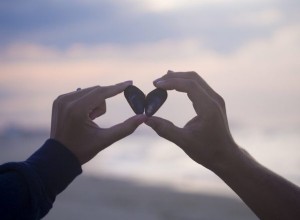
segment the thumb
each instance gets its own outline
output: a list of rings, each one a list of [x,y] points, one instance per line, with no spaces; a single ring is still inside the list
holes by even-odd
[[[171,122],[165,119],[158,117],[153,116],[149,118],[148,118],[145,124],[149,126],[160,136],[178,145],[179,146],[181,146],[182,138],[182,129],[176,126]]]
[[[105,143],[107,143],[106,145],[108,146],[121,139],[131,134],[135,131],[138,126],[145,122],[146,118],[146,116],[144,115],[136,115],[128,119],[122,123],[118,124],[106,129],[102,130],[102,138],[104,138],[106,139]]]

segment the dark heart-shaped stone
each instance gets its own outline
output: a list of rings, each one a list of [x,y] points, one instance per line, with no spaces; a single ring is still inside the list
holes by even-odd
[[[133,110],[136,114],[142,114],[144,113],[145,103],[145,94],[138,88],[132,85],[129,85],[124,91],[125,98],[126,98],[129,104]]]
[[[159,108],[163,105],[167,98],[167,91],[159,88],[152,90],[145,98],[145,94],[138,88],[132,85],[126,88],[124,92],[125,97],[133,110],[136,114],[143,114],[145,109],[145,112],[147,116],[151,116],[156,113]]]
[[[167,91],[159,88],[152,90],[146,97],[145,106],[145,113],[147,116],[151,116],[155,114],[157,111],[163,104],[166,101],[167,97]]]

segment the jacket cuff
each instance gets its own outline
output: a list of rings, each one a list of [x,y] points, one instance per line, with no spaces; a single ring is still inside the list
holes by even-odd
[[[51,194],[48,196],[54,197],[64,190],[78,175],[82,173],[81,165],[75,155],[70,151],[63,145],[57,141],[53,139],[48,139],[43,146],[27,159],[25,163],[34,169],[40,177],[42,181],[45,185],[46,190]]]

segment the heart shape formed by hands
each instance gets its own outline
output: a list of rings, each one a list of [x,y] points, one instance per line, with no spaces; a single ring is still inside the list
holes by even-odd
[[[167,91],[159,88],[157,88],[150,92],[147,96],[138,88],[136,86],[130,85],[124,91],[124,95],[129,104],[133,110],[136,114],[143,114],[145,110],[145,112],[146,116],[151,116],[156,113],[159,108],[163,105],[167,98]]]

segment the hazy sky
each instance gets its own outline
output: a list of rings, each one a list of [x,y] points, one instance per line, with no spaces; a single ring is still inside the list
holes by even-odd
[[[0,2],[1,47],[17,43],[41,44],[53,48],[64,50],[76,44],[82,44],[89,46],[106,44],[125,45],[147,44],[167,40],[180,41],[190,39],[194,39],[202,42],[205,48],[225,53],[230,53],[254,39],[270,37],[275,31],[289,25],[298,25],[299,19],[299,1],[283,0],[279,1],[261,0],[245,0],[241,1],[235,0],[225,1],[219,0],[197,1],[167,0],[163,1],[155,0],[125,0],[121,1],[111,0],[81,0],[63,1],[53,0],[39,1],[30,0],[26,1],[4,1]]]
[[[36,1],[32,0],[22,1],[0,1],[0,127],[11,123],[16,124],[47,125],[50,121],[51,105],[54,98],[60,94],[95,84],[107,85],[130,79],[147,93],[153,88],[152,81],[164,74],[169,69],[176,71],[194,70],[201,74],[226,100],[229,115],[232,126],[251,126],[284,127],[300,129],[300,12],[300,2],[296,0],[239,0],[224,1],[220,0],[201,1],[165,0],[126,0],[122,1],[110,0],[82,0],[62,1],[54,0]],[[185,96],[171,92],[169,99],[158,114],[173,120],[181,125],[194,114],[190,104]],[[105,123],[113,123],[128,117],[133,114],[121,95],[109,102],[110,107]]]

